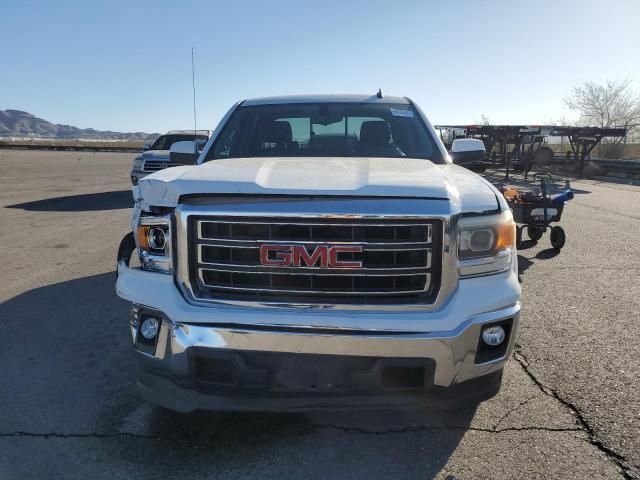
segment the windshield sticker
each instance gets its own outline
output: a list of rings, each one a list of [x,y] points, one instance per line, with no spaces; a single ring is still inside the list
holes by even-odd
[[[408,110],[400,109],[390,108],[391,114],[396,117],[414,117],[414,113],[412,110]]]

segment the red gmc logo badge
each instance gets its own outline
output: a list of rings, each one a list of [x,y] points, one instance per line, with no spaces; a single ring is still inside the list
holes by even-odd
[[[362,253],[363,249],[362,246],[338,245],[320,245],[313,247],[309,251],[305,245],[263,244],[260,247],[260,261],[262,265],[267,266],[296,267],[313,267],[318,265],[323,268],[340,268],[351,269],[362,268],[363,265],[362,260],[344,260],[340,258],[340,254],[345,253]]]

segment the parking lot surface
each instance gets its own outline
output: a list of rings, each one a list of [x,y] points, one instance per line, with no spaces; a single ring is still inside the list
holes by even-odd
[[[567,234],[567,246],[557,255],[550,247],[547,234],[536,245],[525,241],[519,259],[523,290],[523,309],[517,351],[506,367],[502,392],[473,411],[440,412],[427,409],[407,411],[316,412],[301,414],[172,413],[139,400],[135,388],[135,364],[128,331],[129,305],[114,295],[116,249],[128,228],[132,200],[128,175],[132,154],[0,150],[0,324],[2,335],[0,386],[0,479],[45,478],[296,478],[367,479],[566,478],[640,478],[640,261],[640,187],[585,181],[575,183],[576,197],[566,207],[562,222]]]

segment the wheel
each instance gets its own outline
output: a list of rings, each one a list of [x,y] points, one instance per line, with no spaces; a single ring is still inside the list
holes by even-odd
[[[544,232],[543,228],[528,226],[527,229],[527,233],[529,237],[532,241],[537,242],[542,236]]]
[[[533,161],[536,166],[550,166],[554,158],[554,152],[550,147],[546,146],[545,147],[541,147],[536,150],[533,157]]]
[[[551,244],[554,249],[558,250],[562,249],[564,245],[566,240],[566,236],[564,231],[560,226],[555,226],[551,228],[550,240]]]
[[[122,262],[127,266],[130,266],[131,258],[133,254],[136,249],[136,245],[134,237],[132,232],[130,232],[122,239],[118,250],[116,262],[116,281],[118,274],[118,264]]]
[[[520,248],[522,241],[522,236],[523,228],[525,227],[517,226],[516,227],[516,247],[519,248]]]

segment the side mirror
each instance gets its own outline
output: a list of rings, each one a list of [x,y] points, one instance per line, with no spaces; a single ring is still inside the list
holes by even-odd
[[[174,143],[170,148],[169,156],[171,162],[186,165],[191,165],[195,164],[199,156],[199,152],[197,147],[197,143],[193,141],[180,141]]]
[[[483,142],[477,139],[461,138],[453,141],[450,154],[454,163],[464,166],[469,167],[478,162],[482,162],[485,158],[486,150]]]
[[[144,144],[143,149],[143,151],[146,151],[150,150],[151,146],[151,144]]]

